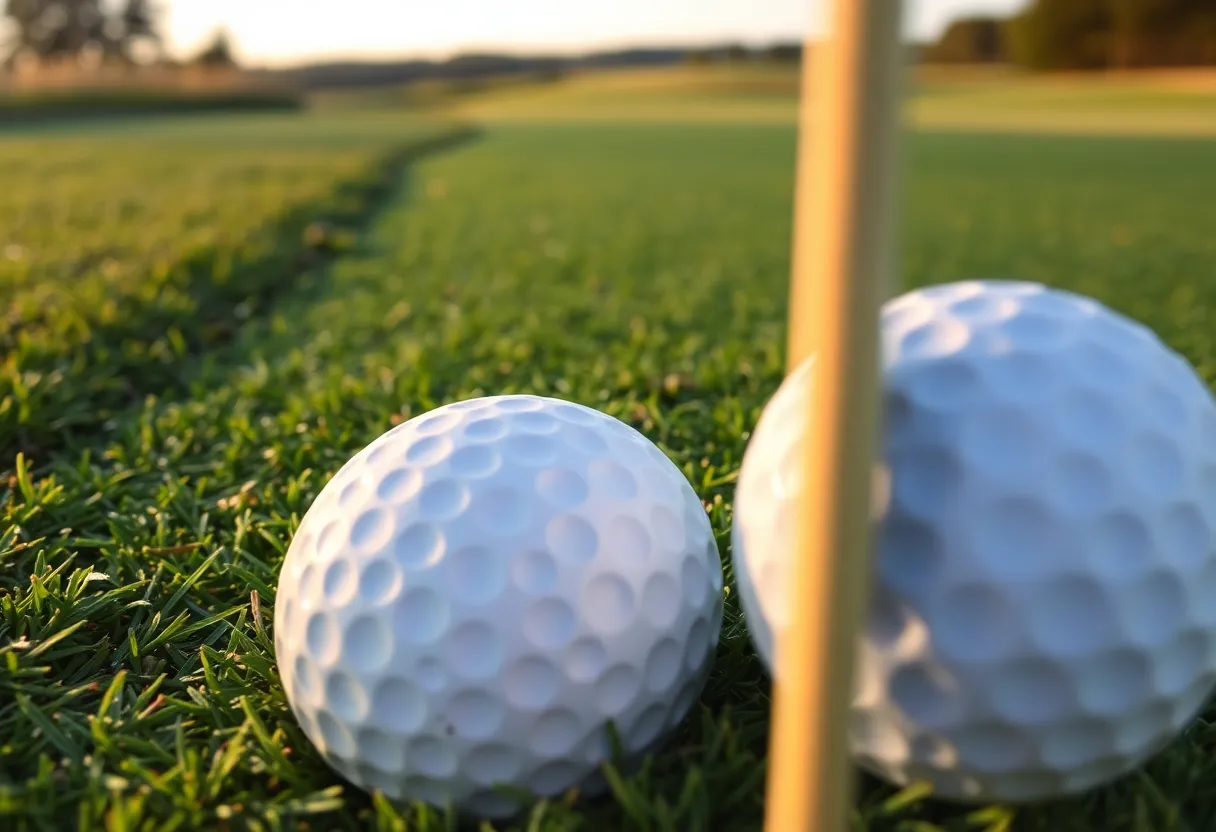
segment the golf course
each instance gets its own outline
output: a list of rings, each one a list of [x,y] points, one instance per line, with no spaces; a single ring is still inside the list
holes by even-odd
[[[403,94],[343,103],[339,95],[298,112],[122,118],[0,127],[0,828],[33,830],[458,830],[455,818],[423,804],[405,808],[346,783],[327,766],[293,718],[275,661],[273,606],[279,568],[304,512],[347,459],[393,426],[446,403],[478,396],[525,392],[583,403],[634,426],[681,468],[709,513],[725,572],[725,619],[709,685],[677,734],[638,771],[607,768],[608,794],[592,799],[573,791],[480,832],[744,832],[762,827],[771,683],[749,640],[730,568],[731,497],[751,430],[784,376],[799,80],[795,67],[762,64],[609,71],[416,101]],[[898,284],[893,291],[976,277],[1034,281],[1088,295],[1148,326],[1216,384],[1216,75],[1197,73],[1058,75],[922,70],[909,75],[900,155]],[[1202,719],[1142,769],[1097,792],[1046,806],[965,806],[935,801],[927,788],[863,780],[851,827],[858,832],[1208,832],[1216,821],[1216,721]]]

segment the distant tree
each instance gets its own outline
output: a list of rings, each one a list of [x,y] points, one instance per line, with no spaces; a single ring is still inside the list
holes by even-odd
[[[163,56],[163,41],[158,29],[159,19],[159,10],[153,6],[149,0],[128,0],[121,12],[113,18],[120,42],[125,44],[124,51],[128,57],[141,45],[146,45],[159,56]]]
[[[769,46],[765,51],[765,55],[768,60],[778,63],[795,63],[801,60],[802,54],[802,45],[798,43],[780,43]]]
[[[1106,66],[1111,20],[1111,0],[1035,0],[1032,4],[1009,23],[1010,48],[1017,61],[1031,69],[1091,69]]]
[[[1211,0],[1036,0],[1008,24],[1008,40],[1011,52],[1017,62],[1033,69],[1087,69],[1216,63],[1216,4]]]
[[[216,32],[209,44],[200,51],[191,62],[196,65],[212,68],[232,68],[238,65],[234,52],[230,35],[223,29]]]
[[[99,46],[105,39],[104,16],[99,0],[8,0],[4,5],[4,16],[8,19],[13,32],[10,52],[23,52],[42,58],[62,58],[80,56],[90,44]]]
[[[1216,46],[1216,4],[1208,0],[1111,0],[1111,12],[1109,42],[1109,64],[1116,67],[1206,63],[1212,63],[1211,47]]]
[[[1006,60],[1005,21],[992,17],[971,17],[957,20],[951,23],[936,42],[927,46],[921,53],[921,60],[932,63],[994,63]]]
[[[62,59],[80,59],[91,53],[98,53],[109,59],[133,62],[142,44],[160,45],[157,10],[146,0],[129,0],[116,11],[101,0],[5,0],[1,16],[8,19],[13,35],[6,51],[8,60],[22,52],[43,60]]]
[[[725,50],[725,57],[728,62],[742,62],[747,60],[750,56],[749,50],[743,44],[729,44]]]

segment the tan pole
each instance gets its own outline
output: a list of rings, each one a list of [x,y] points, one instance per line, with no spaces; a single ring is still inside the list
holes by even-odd
[[[829,31],[819,43],[806,39],[796,190],[790,308],[789,370],[798,367],[808,355],[816,355],[804,455],[804,512],[798,519],[799,556],[795,562],[791,623],[778,639],[766,806],[766,832],[839,832],[847,827],[855,783],[846,743],[857,635],[867,598],[870,556],[870,490],[878,430],[878,390],[880,371],[878,316],[894,264],[894,182],[902,59],[900,0],[832,0]]]

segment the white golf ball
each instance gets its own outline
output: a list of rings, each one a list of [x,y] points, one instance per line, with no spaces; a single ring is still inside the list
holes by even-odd
[[[722,564],[707,513],[683,474],[655,445],[623,422],[584,406],[537,396],[511,395],[462,401],[438,408],[390,430],[352,458],[323,490],[305,516],[283,563],[275,606],[274,634],[278,667],[294,715],[326,761],[351,782],[399,801],[418,800],[490,819],[511,814],[523,805],[499,787],[550,797],[577,785],[593,792],[603,787],[599,766],[610,759],[609,722],[614,724],[627,756],[644,754],[680,723],[703,691],[716,648],[722,615]]]
[[[1032,284],[994,281],[956,283],[914,291],[887,303],[882,312],[883,428],[877,504],[871,602],[861,637],[850,727],[851,748],[860,766],[898,785],[927,780],[939,797],[963,801],[1029,801],[1080,792],[1127,774],[1175,738],[1205,704],[1216,682],[1216,403],[1191,368],[1146,328],[1084,297]],[[814,366],[809,362],[785,381],[762,415],[743,461],[734,508],[733,563],[746,621],[758,651],[772,671],[774,644],[790,620],[785,593],[794,552],[791,534],[800,489],[796,469]]]

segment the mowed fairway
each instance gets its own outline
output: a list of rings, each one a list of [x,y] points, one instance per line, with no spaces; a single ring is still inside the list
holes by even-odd
[[[791,119],[703,118],[704,88],[684,118],[633,92],[647,118],[539,118],[535,97],[526,118],[473,101],[455,115],[481,122],[482,133],[465,143],[411,156],[408,149],[452,129],[450,119],[390,128],[312,115],[260,145],[232,124],[184,152],[181,122],[165,122],[138,148],[106,152],[121,136],[57,138],[45,152],[0,135],[0,160],[13,172],[35,164],[59,171],[51,197],[30,176],[20,192],[0,190],[0,264],[0,284],[7,306],[0,545],[0,828],[449,830],[450,820],[420,806],[401,810],[345,784],[323,764],[290,715],[273,659],[275,573],[300,518],[330,476],[355,452],[394,424],[448,401],[487,393],[530,392],[580,401],[634,424],[681,466],[707,506],[727,570],[727,612],[714,675],[680,736],[641,773],[613,778],[607,800],[556,799],[501,830],[753,830],[761,824],[769,684],[740,620],[728,565],[731,491],[750,430],[782,377],[794,145]],[[1024,278],[1079,290],[1144,321],[1216,382],[1216,238],[1211,234],[1210,197],[1216,189],[1216,146],[1198,139],[1057,137],[944,131],[907,137],[902,287],[981,276]],[[855,830],[1205,831],[1216,814],[1216,731],[1203,719],[1147,768],[1104,791],[1056,806],[956,808],[868,781],[853,824]],[[328,216],[348,235],[338,249],[307,259],[302,227]],[[70,278],[91,287],[83,305],[41,299]],[[98,312],[129,297],[139,315]],[[726,90],[722,112],[744,95]]]

